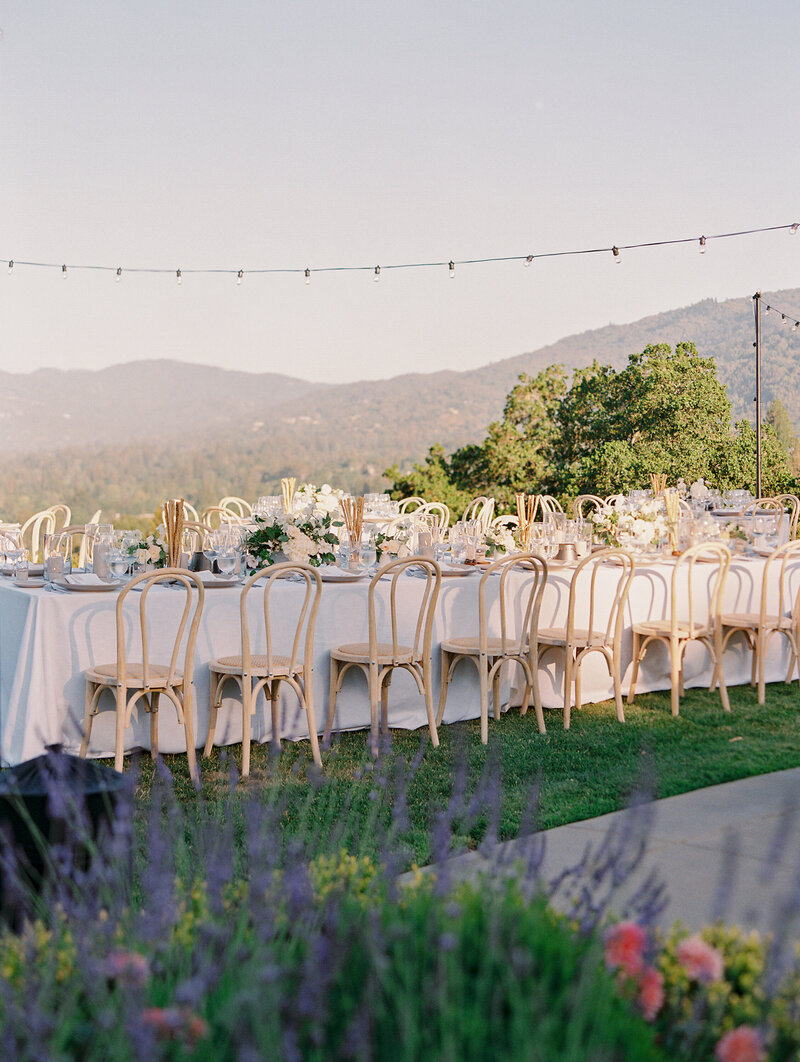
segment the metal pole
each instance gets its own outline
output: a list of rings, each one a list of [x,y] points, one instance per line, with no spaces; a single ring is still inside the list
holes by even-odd
[[[756,340],[754,344],[755,349],[756,381],[756,394],[755,398],[756,408],[756,498],[762,497],[761,477],[761,435],[762,429],[761,416],[761,293],[759,290],[753,297],[755,304],[755,326]]]

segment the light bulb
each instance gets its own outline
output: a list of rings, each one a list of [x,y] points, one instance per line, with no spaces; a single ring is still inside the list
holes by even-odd
[[[765,316],[768,316],[770,313],[771,308],[768,304],[766,307],[765,314]]]
[[[305,279],[304,281],[306,285],[310,285],[311,279],[311,272],[309,268],[305,268],[304,275]]]
[[[706,254],[706,237],[702,235],[699,239],[699,254]]]
[[[243,270],[240,269],[237,274],[237,279],[236,281],[238,287],[242,284],[243,276]]]
[[[781,323],[785,325],[787,321],[785,314],[782,314],[781,317]]]
[[[452,280],[455,276],[455,264],[452,259],[449,263],[449,275]]]
[[[14,266],[14,262],[13,260],[9,260],[8,265],[8,274],[11,275],[13,274]]]
[[[118,267],[116,271],[115,280],[116,283],[120,283],[122,278],[122,272],[121,267]]]
[[[67,278],[67,268],[65,264],[63,264],[62,267],[62,279],[66,280]]]
[[[381,268],[378,264],[374,270],[374,282],[376,283],[380,282]]]
[[[797,233],[799,226],[800,228],[800,223],[793,223],[790,227],[790,234],[794,235],[795,234]]]
[[[612,253],[614,257],[616,264],[621,264],[621,257],[619,249],[616,245],[612,247]]]
[[[531,266],[533,262],[534,258],[534,256],[532,255],[528,255],[523,265],[527,268]]]
[[[800,326],[800,322],[795,321],[791,329],[793,332],[798,330],[798,326]]]
[[[182,285],[183,280],[182,279],[182,274],[180,269],[179,268],[176,272],[176,281],[179,286]]]

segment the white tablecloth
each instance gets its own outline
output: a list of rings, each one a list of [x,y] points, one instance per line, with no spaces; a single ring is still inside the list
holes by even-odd
[[[60,743],[74,752],[80,743],[85,686],[82,672],[87,666],[115,660],[115,593],[63,593],[15,587],[7,578],[0,580],[0,761],[10,766],[40,753],[47,744]],[[325,583],[317,623],[314,663],[315,701],[318,727],[321,732],[327,710],[329,648],[335,645],[367,639],[366,581],[344,585]],[[204,743],[208,720],[208,663],[212,658],[239,652],[239,589],[207,590],[196,655],[194,679],[197,743]],[[467,577],[443,579],[433,639],[437,699],[441,638],[477,634],[478,573]],[[623,674],[629,670],[632,621],[665,615],[673,564],[664,562],[636,568],[626,619]],[[732,562],[726,592],[725,611],[757,611],[764,561],[749,557]],[[411,729],[426,725],[424,703],[409,675],[398,671],[392,683],[389,702],[390,726]],[[470,662],[460,664],[448,694],[444,723],[478,717],[479,706],[476,671]],[[354,669],[347,677],[337,703],[336,730],[369,725],[369,706],[364,677]],[[544,597],[541,620],[546,627],[565,624],[572,568],[552,568]],[[151,593],[152,616],[151,645],[165,639],[183,603],[177,590],[158,588]],[[608,699],[613,689],[600,654],[592,654],[582,666],[582,692],[585,703]],[[654,646],[639,673],[638,691],[670,688],[670,672],[667,651]],[[562,707],[562,664],[550,656],[540,674],[544,706]],[[725,656],[725,675],[729,686],[750,681],[750,655],[738,638]],[[159,746],[164,753],[185,749],[183,733],[169,704],[161,702]],[[241,735],[241,713],[233,697],[224,700],[215,738],[219,744],[237,742]],[[98,715],[92,734],[91,755],[113,754],[114,736],[113,710]],[[708,685],[711,673],[704,650],[692,645],[685,656],[686,686]],[[307,737],[306,716],[297,714],[295,697],[288,691],[283,695],[284,737]],[[784,639],[772,638],[769,649],[767,681],[784,679],[789,659]],[[126,737],[126,749],[149,748],[149,721],[143,709],[138,709]],[[288,615],[302,588],[284,582],[276,587],[272,616]],[[405,576],[399,598],[402,610],[411,615],[422,581]],[[269,712],[260,699],[254,723],[254,740],[267,740],[270,735]],[[600,600],[610,601],[619,570],[609,566],[600,573]],[[708,582],[709,567],[696,565],[697,588],[702,594]],[[130,617],[137,613],[139,595],[130,594]],[[252,620],[258,615],[258,594],[251,594]],[[793,570],[795,593],[800,585],[800,563]],[[548,725],[561,725],[560,712]],[[492,577],[492,598],[499,581]],[[519,575],[520,590],[526,577]]]

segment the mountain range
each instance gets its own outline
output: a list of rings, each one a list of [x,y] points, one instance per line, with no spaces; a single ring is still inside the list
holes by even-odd
[[[0,476],[0,515],[25,512],[68,496],[79,514],[98,507],[130,513],[153,509],[166,496],[179,493],[204,505],[229,492],[251,497],[272,492],[283,474],[316,480],[329,479],[354,491],[378,487],[387,465],[409,466],[438,441],[448,450],[483,438],[487,425],[502,414],[504,398],[521,373],[533,374],[555,362],[572,369],[598,361],[618,368],[648,344],[692,340],[702,355],[715,358],[719,377],[728,389],[734,420],[752,416],[755,390],[753,300],[749,297],[718,301],[710,299],[623,325],[611,325],[566,337],[551,345],[471,370],[401,375],[387,380],[325,385],[273,373],[251,373],[164,360],[139,361],[96,371],[45,369],[30,373],[0,373],[0,413],[4,458]],[[796,426],[800,417],[800,334],[773,312],[763,321],[762,392],[764,407],[780,395]],[[800,288],[768,294],[771,302],[800,316]]]

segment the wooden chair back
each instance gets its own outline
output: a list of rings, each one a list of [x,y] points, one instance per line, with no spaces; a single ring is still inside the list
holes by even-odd
[[[198,511],[195,506],[184,500],[184,510],[185,518],[194,522],[200,522],[200,516]]]
[[[602,510],[606,504],[603,499],[598,496],[590,494],[584,494],[575,498],[572,507],[574,519],[579,520],[586,519],[585,510],[589,506],[593,513]]]
[[[203,549],[206,535],[212,532],[213,528],[208,524],[197,521],[185,521],[184,526],[184,533],[187,537],[187,544],[190,552],[197,552]]]
[[[421,505],[413,511],[413,516],[419,518],[431,518],[438,526],[440,532],[444,532],[450,524],[450,510],[446,504],[439,502],[430,502]]]
[[[288,656],[280,647],[276,653],[271,616],[270,596],[276,582],[291,576],[299,577],[305,584],[304,598],[299,608],[295,605],[297,620],[292,634],[289,673],[294,675],[305,665],[310,667],[313,660],[313,647],[316,621],[322,590],[322,581],[319,573],[316,569],[302,563],[284,562],[258,571],[245,582],[240,598],[240,610],[242,665],[243,678],[248,679],[252,674],[252,645],[247,605],[248,597],[257,582],[266,578],[266,583],[263,588],[263,619],[268,673],[272,675],[275,668],[275,658]],[[292,624],[288,621],[285,604],[277,609],[276,627],[280,629],[280,646],[285,645],[287,633],[291,633]]]
[[[760,624],[766,626],[768,616],[775,615],[780,618],[791,617],[795,628],[800,632],[800,580],[798,580],[798,587],[794,595],[790,594],[789,577],[786,569],[800,561],[800,541],[791,541],[777,549],[767,557],[763,575],[760,599]],[[778,600],[777,606],[769,607],[769,584],[775,577],[776,568],[777,572]]]
[[[407,514],[411,510],[415,509],[422,505],[426,504],[425,499],[417,496],[412,496],[400,501],[398,511],[400,515]]]
[[[49,507],[49,511],[53,513],[56,521],[56,530],[65,528],[70,524],[72,513],[70,507],[62,502]]]
[[[490,525],[491,529],[504,528],[515,529],[519,528],[519,517],[513,514],[503,514],[494,517],[492,520]]]
[[[785,516],[783,504],[775,497],[763,497],[757,499],[748,505],[744,510],[744,517],[753,517],[753,531],[757,531],[756,520],[760,517],[776,517],[776,532],[780,534],[781,525]],[[787,540],[791,538],[789,521],[786,528]]]
[[[800,517],[800,498],[794,494],[786,493],[775,496],[775,500],[781,503],[785,511],[787,511],[789,516],[789,540],[793,541],[797,538],[798,520]]]
[[[371,579],[368,594],[368,616],[370,656],[376,660],[379,651],[378,644],[391,646],[391,665],[400,664],[400,645],[410,645],[413,664],[430,658],[433,621],[441,583],[441,572],[438,564],[432,560],[420,557],[413,557],[394,561],[384,567]],[[413,639],[401,639],[401,633],[405,633],[405,623],[401,626],[397,605],[397,591],[399,579],[412,567],[424,572],[424,587],[420,587],[420,601],[413,632]],[[376,599],[376,592],[382,580],[389,581],[389,599],[388,624],[382,624],[382,632],[389,626],[391,642],[387,643],[379,640]]]
[[[235,496],[226,496],[219,501],[218,506],[223,509],[232,511],[242,519],[246,519],[252,515],[252,505],[243,498]]]
[[[539,505],[543,514],[558,512],[563,512],[563,509],[559,501],[553,496],[543,494],[538,496],[539,498]],[[536,510],[534,510],[534,519],[535,517]]]
[[[706,542],[688,548],[677,558],[671,579],[670,604],[670,637],[677,640],[679,627],[688,627],[688,637],[693,639],[709,628],[718,629],[722,608],[723,594],[732,555],[727,547],[720,543]],[[694,569],[700,558],[700,569],[714,568],[707,602],[701,605],[696,600],[694,589]]]
[[[200,515],[200,522],[209,525],[213,528],[217,528],[223,523],[241,524],[244,521],[242,516],[230,509],[219,506],[209,506],[202,511]]]
[[[567,644],[573,644],[576,640],[576,610],[579,602],[588,601],[588,616],[586,628],[590,635],[594,632],[602,633],[603,644],[613,647],[615,653],[619,653],[624,625],[624,613],[634,572],[634,559],[630,553],[618,547],[612,547],[586,555],[578,564],[572,577],[568,602],[567,631]],[[608,617],[604,629],[596,627],[595,620],[597,613],[597,581],[601,566],[612,562],[619,570],[619,576],[608,611]],[[605,611],[608,599],[608,593],[604,586],[601,605]],[[587,577],[589,585],[587,593]]]
[[[45,534],[52,534],[56,527],[56,515],[49,509],[34,514],[22,525],[21,532],[23,544],[28,550],[31,563],[40,563],[42,559],[43,542]]]
[[[499,599],[501,652],[503,656],[527,654],[529,646],[535,646],[542,598],[547,580],[548,570],[547,562],[540,555],[533,553],[520,553],[502,557],[491,564],[483,573],[479,586],[479,637],[481,653],[488,657],[489,623],[487,613],[486,594],[490,579],[496,572],[500,574],[498,595]],[[508,578],[515,572],[531,577],[522,595],[519,586],[513,582],[509,587]],[[514,612],[524,601],[524,607],[521,622],[516,623]]]
[[[464,511],[461,519],[465,522],[476,520],[485,534],[492,524],[495,508],[495,499],[484,496],[478,496],[471,501]]]
[[[132,579],[118,596],[116,607],[117,675],[121,684],[126,684],[128,657],[126,646],[125,603],[130,593],[136,588],[139,597],[138,622],[138,644],[141,649],[140,659],[134,662],[142,667],[141,682],[130,683],[145,690],[149,688],[149,675],[152,664],[147,622],[147,606],[151,589],[161,582],[178,583],[185,597],[183,608],[170,651],[167,685],[176,685],[181,645],[188,626],[183,671],[186,686],[192,681],[193,663],[198,630],[204,603],[205,589],[198,575],[179,568],[166,568],[150,573],[146,572]],[[193,605],[192,590],[197,590],[197,598]]]

